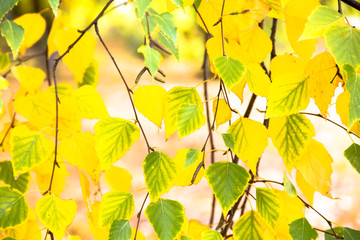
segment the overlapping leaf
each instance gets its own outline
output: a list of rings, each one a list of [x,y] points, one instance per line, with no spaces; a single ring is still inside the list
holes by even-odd
[[[131,237],[131,228],[128,220],[114,220],[111,226],[109,234],[109,240],[129,240]]]
[[[290,224],[290,233],[293,239],[296,240],[310,240],[314,239],[315,240],[318,236],[317,232],[313,229],[309,223],[306,218],[301,218],[294,221]]]
[[[253,210],[249,211],[239,218],[239,220],[235,223],[233,231],[234,237],[233,235],[234,240],[262,240],[264,236],[264,232],[266,228],[266,224],[261,218],[258,212],[257,212]]]
[[[213,164],[212,164],[206,169],[205,176],[207,178],[208,182],[221,206],[224,217],[228,212],[237,200],[243,193],[250,179],[250,175],[245,169],[238,165],[234,163],[228,162],[218,162]]]
[[[240,82],[244,75],[246,71],[246,68],[244,64],[237,60],[227,56],[219,56],[221,57],[216,57],[213,61],[215,67],[219,76],[221,77],[225,84],[228,89],[231,90],[233,86],[234,86]]]
[[[142,46],[138,48],[138,52],[143,54],[145,61],[145,65],[149,70],[151,75],[154,77],[157,71],[158,71],[159,65],[162,59],[162,58],[159,52],[154,49],[149,46],[151,45],[142,45]]]
[[[201,151],[194,149],[182,149],[177,152],[177,153],[173,161],[176,163],[177,172],[177,176],[175,180],[174,184],[178,186],[186,186],[191,185],[191,183],[194,173],[196,170],[199,164],[203,161],[203,157],[204,155]],[[201,168],[193,184],[197,184],[201,179],[204,173],[204,169],[202,168]]]
[[[280,216],[281,205],[280,204],[281,202],[279,198],[273,190],[264,188],[256,188],[256,204],[257,210],[262,218],[263,219],[271,226],[274,228]]]
[[[6,184],[10,185],[10,187],[18,190],[23,193],[25,193],[29,185],[30,181],[30,174],[31,173],[27,172],[16,177],[18,178],[14,178],[12,165],[10,161],[3,161],[1,162],[0,163],[0,181],[1,181]]]
[[[24,38],[25,31],[24,30],[21,26],[17,24],[12,21],[6,19],[2,21],[1,28],[1,34],[6,40],[12,51],[13,57],[14,60],[17,56]]]
[[[223,238],[221,234],[217,231],[213,230],[206,230],[208,231],[204,231],[201,235],[201,240],[222,240]]]
[[[80,117],[85,118],[92,119],[96,119],[105,118],[109,116],[105,105],[103,100],[100,95],[93,86],[89,85],[84,85],[77,89],[74,94],[76,101],[76,102]]]
[[[350,94],[349,111],[349,118],[348,127],[351,128],[352,126],[356,121],[360,119],[360,74],[356,72],[352,65],[348,65],[350,64],[345,64],[342,68],[346,71],[347,75],[346,87]],[[359,36],[359,42],[360,40],[360,34]]]
[[[11,70],[15,77],[20,83],[23,88],[27,91],[32,92],[39,89],[44,80],[46,76],[46,75],[42,69],[23,65],[24,66],[15,66],[11,68]]]
[[[216,115],[215,121],[216,119],[216,125],[217,127],[225,123],[231,119],[232,114],[230,109],[225,100],[221,98],[222,99],[217,100],[216,98],[213,102],[213,113],[215,117]]]
[[[313,205],[313,202],[315,190],[304,178],[304,177],[298,169],[296,172],[296,182],[298,186],[303,193],[307,199],[310,205]]]
[[[292,197],[296,197],[297,193],[295,188],[291,181],[290,180],[287,176],[285,169],[284,172],[284,178],[283,176],[284,189],[289,196]]]
[[[9,11],[17,4],[19,0],[6,0],[1,2],[3,3],[0,6],[0,21],[1,21],[4,15]]]

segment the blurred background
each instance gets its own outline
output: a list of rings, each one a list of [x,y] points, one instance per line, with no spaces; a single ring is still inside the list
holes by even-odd
[[[346,132],[325,120],[309,116],[316,130],[316,139],[325,145],[333,159],[332,189],[330,194],[336,199],[331,199],[315,193],[314,207],[334,223],[360,230],[360,213],[357,206],[360,201],[360,176],[344,157],[343,152],[352,142]],[[188,7],[184,10],[178,9],[173,12],[178,29],[178,39],[180,55],[180,63],[172,56],[165,56],[160,68],[166,73],[165,84],[153,81],[149,75],[144,74],[139,85],[159,85],[168,90],[175,86],[196,86],[202,82],[202,64],[204,53],[204,32],[196,25],[196,13],[192,7]],[[140,24],[135,15],[132,3],[124,5],[123,1],[117,0],[99,22],[99,28],[110,50],[114,56],[130,87],[134,86],[135,78],[144,65],[142,55],[136,50],[144,42],[144,33]],[[99,66],[99,82],[97,89],[103,98],[110,116],[128,119],[134,118],[125,88],[111,60],[99,42],[94,53]],[[209,221],[212,197],[210,188],[204,177],[198,185],[187,187],[174,187],[163,197],[176,200],[183,204],[188,219],[196,219],[206,226]],[[165,142],[164,124],[161,130],[140,114],[140,121],[144,127],[151,146],[156,146],[171,157],[175,156],[177,151],[184,148],[201,149],[207,135],[207,126],[203,127],[198,131],[180,140],[175,134]],[[124,168],[132,174],[132,186],[130,192],[134,193],[136,207],[134,216],[131,222],[132,228],[136,226],[136,214],[139,210],[146,194],[145,186],[142,168],[142,162],[147,154],[146,144],[141,136],[129,152],[114,165]],[[67,166],[69,174],[66,178],[66,185],[61,195],[63,199],[75,199],[78,206],[76,218],[68,229],[69,233],[80,236],[84,239],[93,239],[87,220],[87,209],[82,196],[77,170],[73,167]],[[90,23],[107,2],[106,0],[63,0],[61,6],[62,11],[70,13],[72,26],[82,29]],[[47,31],[39,42],[26,53],[30,55],[44,51],[53,16],[46,0],[22,0],[7,17],[13,19],[25,13],[40,12],[47,21]],[[262,156],[259,173],[261,177],[282,182],[284,165],[269,138],[269,144]],[[293,52],[287,41],[284,22],[279,21],[276,43],[277,55]],[[246,86],[243,103],[231,92],[229,96],[234,107],[243,115],[249,101],[251,93]],[[7,78],[10,82],[10,88],[4,92],[2,97],[7,104],[14,98],[19,85],[10,73]],[[33,175],[27,199],[33,209],[36,202],[41,196],[37,186],[35,175]],[[72,73],[64,64],[60,64],[57,73],[58,81],[75,84]],[[264,98],[258,97],[251,115],[252,119],[262,122],[264,115],[255,109],[265,110],[266,102]],[[312,225],[322,229],[328,229],[327,223],[312,211],[306,209],[306,215]],[[156,239],[153,230],[145,216],[142,215],[139,229],[147,239]],[[360,28],[360,14],[343,4],[343,9],[351,24]],[[226,150],[220,135],[228,129],[226,124],[219,127],[214,134],[216,148]],[[216,97],[219,83],[215,80],[209,82],[209,98]],[[83,131],[94,132],[93,127],[96,120],[82,120]],[[333,104],[329,109],[329,118],[341,124]],[[44,68],[44,60],[35,58],[26,64]],[[306,112],[320,113],[312,100]],[[264,31],[270,32],[271,19],[266,18],[264,22]],[[9,51],[3,38],[0,38],[0,47],[3,53]],[[100,183],[103,194],[110,190],[103,178]],[[224,161],[228,159],[221,152],[216,152],[216,161]],[[321,2],[337,9],[337,0]],[[220,206],[216,205],[215,225],[220,217]],[[203,84],[196,88],[203,99]],[[343,91],[339,87],[332,102],[335,103],[336,96]],[[2,152],[0,160],[4,160],[10,156]],[[317,49],[323,49],[323,44],[320,40]],[[12,117],[6,115],[2,121],[8,121]],[[206,165],[209,165],[209,155],[206,156]],[[53,55],[50,59],[51,63],[57,55]],[[96,191],[96,186],[91,186],[92,191]],[[119,175],[119,184],[123,181]],[[232,120],[237,120],[235,115]],[[91,33],[95,36],[92,28]]]

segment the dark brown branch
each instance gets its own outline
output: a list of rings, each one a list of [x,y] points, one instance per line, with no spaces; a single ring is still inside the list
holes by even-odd
[[[338,2],[338,11],[341,15],[342,13],[343,15],[342,10],[341,0],[336,1]]]
[[[147,193],[145,197],[139,212],[138,211],[137,218],[137,222],[134,238],[134,240],[136,240],[137,236],[137,234],[140,222],[141,216],[141,214],[143,210],[145,203],[149,195],[149,193]]]
[[[3,138],[0,144],[0,147],[3,147],[4,141],[5,143],[5,140],[9,133],[11,128],[14,128],[14,125],[16,116],[16,112],[14,112],[10,125],[5,133]]]
[[[340,0],[343,2],[356,9],[359,11],[360,11],[360,2],[359,2],[355,0]]]
[[[338,235],[335,234],[334,236],[334,234],[323,230],[318,228],[313,228],[314,230],[325,233],[326,234],[330,235],[336,238],[337,239],[343,239],[345,238]]]
[[[212,37],[212,35],[209,30],[205,22],[197,8],[195,4],[193,4],[193,6],[196,12],[204,26],[206,30],[207,38],[208,39]]]

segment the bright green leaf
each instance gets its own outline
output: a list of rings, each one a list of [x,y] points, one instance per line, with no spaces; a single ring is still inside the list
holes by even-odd
[[[178,127],[179,137],[180,139],[192,133],[197,130],[205,124],[205,117],[203,105],[185,104],[184,104],[180,106],[178,113]]]
[[[242,167],[234,163],[230,162],[218,162],[213,164],[212,164],[206,169],[205,176],[208,182],[221,206],[224,217],[228,212],[234,204],[243,193],[250,179],[249,173]]]
[[[84,85],[77,89],[74,94],[76,101],[77,106],[80,116],[80,117],[90,119],[99,119],[108,117],[109,115],[103,100],[100,95],[97,91],[94,86],[88,85]]]
[[[78,82],[78,87],[85,86],[83,85],[88,85],[97,86],[98,82],[99,73],[98,72],[98,62],[97,64],[96,60],[93,60],[85,71],[82,81],[83,82]]]
[[[158,34],[158,38],[160,43],[164,45],[176,58],[179,62],[179,52],[178,48],[169,36],[165,35],[161,30]]]
[[[155,203],[150,203],[146,209],[145,212],[146,217],[148,218],[156,233],[160,240],[174,240],[178,233],[180,232],[185,221],[184,207],[178,202],[173,200],[164,199],[160,199]]]
[[[143,168],[145,180],[146,185],[149,192],[150,198],[152,202],[156,201],[162,194],[168,192],[173,185],[174,180],[176,176],[176,165],[172,159],[164,153],[157,151],[148,154],[145,159],[143,163]]]
[[[345,64],[342,68],[346,71],[347,75],[346,87],[350,94],[349,111],[349,120],[348,124],[349,130],[355,122],[360,119],[360,74],[356,72],[352,65],[348,65],[350,64]],[[359,43],[360,41],[360,34],[359,36]]]
[[[63,200],[59,198],[54,195],[46,195],[37,201],[35,211],[41,223],[43,223],[49,230],[55,234],[56,238],[61,239],[63,236],[68,225],[70,225],[74,218],[76,213],[77,206],[74,200]]]
[[[287,176],[285,169],[284,171],[284,175],[283,180],[284,184],[284,188],[286,192],[290,197],[294,197],[298,195],[297,194],[296,190],[294,186],[291,182]]]
[[[217,231],[213,230],[208,230],[204,231],[201,235],[201,240],[222,240],[223,238],[221,234]]]
[[[5,182],[3,183],[7,184],[23,193],[25,193],[29,185],[30,181],[30,174],[31,173],[27,172],[16,177],[18,178],[14,178],[12,165],[10,161],[3,161],[1,162],[0,163],[0,181]]]
[[[322,34],[325,29],[333,23],[342,18],[342,14],[339,13],[335,10],[326,6],[317,6],[312,12],[309,16],[308,18],[308,22],[306,23],[304,31],[299,40],[301,41],[302,40],[315,38],[322,37]]]
[[[57,16],[57,11],[59,4],[59,0],[48,0],[49,4],[51,7],[55,16]]]
[[[1,21],[5,14],[9,11],[17,4],[19,0],[3,0],[1,1],[0,10],[0,21]]]
[[[324,33],[326,45],[330,52],[334,57],[337,64],[341,66],[346,63],[351,65],[356,69],[360,64],[360,55],[357,53],[360,48],[360,32],[359,30],[348,25],[340,25],[334,24],[327,29]]]
[[[20,48],[20,46],[24,39],[24,29],[19,25],[13,22],[6,19],[2,22],[1,27],[1,34],[6,40],[12,51],[14,60],[16,58]]]
[[[262,218],[263,219],[271,226],[274,228],[280,216],[281,206],[281,201],[278,196],[273,190],[264,188],[256,188],[256,204],[257,210]]]
[[[234,86],[239,83],[245,74],[246,71],[246,67],[239,61],[235,59],[231,58],[227,56],[219,56],[214,59],[214,65],[220,77],[221,77],[229,91]]]
[[[303,154],[310,143],[313,136],[315,136],[315,130],[311,122],[308,118],[303,115],[299,114],[293,114],[289,116],[274,117],[270,119],[269,131],[272,140],[279,153],[282,158],[284,163],[288,170],[292,168],[295,162],[296,158]]]
[[[162,58],[159,52],[152,48],[148,45],[142,45],[142,46],[138,48],[138,52],[142,53],[144,57],[145,61],[145,65],[149,70],[151,75],[154,77],[159,67],[160,62]]]
[[[5,71],[10,65],[10,61],[9,54],[7,53],[1,53],[0,51],[0,73]]]
[[[143,15],[144,17],[145,12],[148,8],[152,0],[135,0],[136,6],[137,4],[136,12],[137,18],[142,19]]]
[[[121,219],[124,220],[130,220],[134,212],[135,205],[133,195],[129,193],[119,192],[115,191],[111,191],[103,195],[103,199],[100,205],[99,220],[99,227],[105,227],[111,224],[115,220]]]
[[[128,220],[114,220],[111,226],[109,234],[109,240],[129,240],[131,237],[131,228]]]
[[[360,172],[360,145],[353,143],[352,145],[345,150],[344,154],[345,156],[351,164],[357,171],[359,174]]]
[[[174,44],[176,44],[177,40],[177,31],[176,26],[174,22],[173,17],[170,13],[163,13],[160,15],[155,15],[154,21],[159,25],[162,30],[163,33],[169,37]]]
[[[30,170],[37,165],[49,158],[53,151],[53,141],[44,137],[41,132],[33,131],[29,130],[26,126],[22,125],[13,129],[10,140],[11,149],[10,151],[12,156],[11,160],[13,165],[14,175],[16,176],[19,174],[24,173]]]
[[[355,230],[350,228],[345,227],[344,230],[344,239],[347,240],[355,240],[360,239],[360,231]]]
[[[306,218],[301,218],[294,221],[290,224],[290,235],[292,236],[293,240],[309,240],[316,239],[318,236],[317,232],[313,229],[309,223]]]
[[[326,230],[326,232],[333,234],[333,229],[337,235],[341,237],[344,237],[344,227],[334,227],[336,228]],[[338,240],[335,237],[329,234],[324,234],[325,236],[325,240]]]
[[[234,240],[262,240],[264,236],[264,233],[266,228],[266,224],[261,218],[257,211],[251,210],[240,217],[238,221],[235,223],[233,231],[234,236]]]
[[[230,133],[223,133],[222,136],[224,142],[226,146],[227,147],[231,149],[232,150],[234,150],[234,138],[232,134]]]
[[[109,167],[119,159],[123,157],[124,155],[139,138],[140,136],[140,129],[134,124],[124,119],[111,117],[100,120],[95,126],[94,129],[95,129],[96,145],[95,147],[99,158],[102,170],[105,170]]]
[[[25,200],[23,194],[15,189],[11,190],[9,186],[0,186],[0,228],[5,228],[18,225],[26,220],[28,212],[28,205]]]

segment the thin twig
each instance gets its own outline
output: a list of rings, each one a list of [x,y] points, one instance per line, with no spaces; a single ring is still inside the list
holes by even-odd
[[[342,13],[343,15],[342,10],[341,0],[336,1],[338,2],[338,11],[341,15]]]
[[[6,138],[9,133],[11,128],[14,128],[14,125],[16,116],[16,112],[14,112],[11,122],[11,123],[4,135],[4,136],[0,144],[0,147],[3,147],[4,142]]]
[[[226,56],[225,49],[224,38],[224,34],[223,19],[223,15],[225,3],[225,0],[223,0],[222,8],[221,13],[221,34],[222,44],[222,48],[223,56]]]
[[[147,193],[145,197],[139,212],[138,211],[137,218],[137,223],[135,231],[134,240],[136,240],[137,236],[137,234],[140,222],[141,214],[143,210],[145,203],[149,195],[149,193]]]
[[[196,12],[204,26],[206,31],[207,37],[207,38],[211,38],[212,36],[212,35],[209,30],[205,22],[197,8],[195,4],[193,4],[193,6]]]
[[[340,0],[343,2],[356,9],[359,11],[360,11],[360,2],[359,2],[355,0]]]
[[[45,54],[44,57],[46,69],[46,77],[48,84],[48,86],[51,86],[50,70],[49,64],[48,53],[48,46],[46,46]]]

